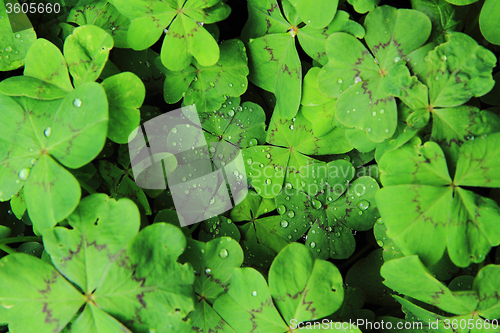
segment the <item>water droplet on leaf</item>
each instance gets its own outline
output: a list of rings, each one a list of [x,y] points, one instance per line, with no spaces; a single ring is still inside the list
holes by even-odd
[[[228,254],[228,251],[226,249],[222,249],[219,253],[219,257],[223,259],[227,258]]]
[[[18,175],[19,179],[24,181],[28,178],[30,171],[30,170],[26,168],[22,168],[24,169],[21,169]]]

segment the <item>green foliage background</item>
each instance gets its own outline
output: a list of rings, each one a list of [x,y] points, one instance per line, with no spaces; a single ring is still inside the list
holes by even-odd
[[[0,332],[246,332],[281,333],[310,329],[335,332],[500,332],[500,75],[498,71],[500,36],[500,1],[494,0],[105,0],[0,1]],[[187,227],[181,227],[169,189],[141,189],[135,182],[127,143],[139,125],[169,111],[192,104],[197,106],[206,141],[240,147],[250,188],[247,197],[228,212]],[[174,171],[178,165],[165,157],[165,170]],[[246,176],[235,169],[236,182]],[[217,208],[216,196],[206,199]],[[176,127],[162,138],[176,134]]]

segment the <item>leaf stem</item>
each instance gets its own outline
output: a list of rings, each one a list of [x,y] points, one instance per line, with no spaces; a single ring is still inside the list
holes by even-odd
[[[22,237],[12,237],[8,238],[0,239],[0,246],[3,245],[12,243],[25,242],[40,242],[42,241],[42,237],[40,236],[26,236]]]
[[[14,249],[5,244],[0,244],[0,250],[5,252],[9,254],[13,254],[18,252]]]
[[[194,230],[198,227],[198,224],[193,225],[190,229],[189,227],[189,232],[185,235],[187,236],[192,234]]]
[[[87,184],[83,181],[79,180],[80,186],[84,189],[90,194],[96,194],[99,192],[97,192],[93,189]]]

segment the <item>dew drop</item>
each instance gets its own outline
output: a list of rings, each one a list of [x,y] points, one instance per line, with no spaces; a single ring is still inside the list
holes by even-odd
[[[362,82],[362,80],[357,74],[354,79],[354,83],[356,84],[360,82]]]
[[[234,116],[235,112],[232,110],[231,109],[228,113],[229,116],[232,117]]]
[[[282,221],[281,221],[280,225],[282,226],[280,227],[287,228],[289,224],[288,221],[284,220]]]
[[[171,132],[175,134],[176,132],[177,134],[177,128],[173,128]]]
[[[401,57],[395,57],[393,61],[395,62],[393,63],[396,63],[400,61],[401,59]]]
[[[367,132],[371,132],[371,128],[367,128]]]
[[[377,246],[378,245],[381,247],[383,247],[384,243],[383,244],[382,240],[378,240],[377,242]]]
[[[315,248],[316,247],[316,243],[315,242],[311,242],[310,245],[311,248]]]
[[[332,200],[333,202],[333,199],[330,195],[328,198],[327,196],[327,201],[331,202]]]
[[[289,211],[287,215],[289,218],[294,218],[295,214],[295,212],[293,211]]]
[[[205,272],[208,276],[211,272],[211,269],[210,268],[206,268],[205,271]]]
[[[294,125],[293,124],[289,126],[290,130],[293,130],[294,129]]]
[[[222,249],[219,253],[219,257],[223,259],[227,258],[228,256],[228,251],[226,249]]]
[[[281,204],[277,206],[277,212],[281,215],[285,213],[286,211],[286,207],[283,205]]]
[[[294,186],[290,183],[288,181],[285,185],[285,188],[288,189],[292,189],[293,187]]]
[[[385,112],[385,110],[384,109],[380,109],[379,112],[380,114],[384,114]]]
[[[381,217],[377,219],[376,223],[379,224],[383,224],[383,221]]]
[[[20,34],[15,34],[15,38],[19,39],[21,37]]]
[[[434,79],[436,81],[440,80],[439,79],[439,76],[435,76]]]
[[[11,52],[12,51],[12,47],[11,46],[7,46],[4,50],[6,51],[4,52]]]
[[[337,80],[338,84],[342,84],[343,82],[344,81],[340,78]]]
[[[266,156],[269,160],[271,158],[271,154],[267,153],[269,154],[266,154]]]
[[[441,58],[442,61],[446,61],[447,59],[446,55],[442,55]]]
[[[257,140],[254,138],[253,138],[249,140],[249,146],[254,146],[258,144]]]
[[[210,86],[213,87],[215,87],[215,83],[214,82],[210,82]]]
[[[231,83],[228,84],[229,87],[233,87],[233,84]]]
[[[270,185],[272,183],[271,179],[266,179],[265,182],[266,185]]]
[[[252,291],[252,296],[255,296],[253,297],[257,296],[258,292],[257,294],[257,291]]]
[[[369,202],[365,200],[361,200],[358,204],[357,207],[361,210],[367,210],[369,208],[370,204]]]
[[[320,209],[322,206],[321,202],[317,200],[312,200],[311,203],[313,207],[313,208],[318,209]]]
[[[21,169],[18,175],[19,179],[23,181],[24,181],[28,178],[30,171],[30,170],[26,168],[22,168],[24,169]]]
[[[375,59],[374,57],[374,61],[378,66],[379,62],[376,58]]]
[[[385,129],[384,131],[385,133],[389,133],[389,129]]]
[[[377,114],[377,112],[375,110],[372,114],[372,116],[376,116]]]
[[[83,102],[79,99],[77,98],[73,101],[73,105],[78,108],[81,107],[82,103]]]
[[[289,235],[286,237],[290,240],[293,238],[291,237],[293,236]]]
[[[51,134],[52,130],[51,127],[46,127],[48,128],[45,128],[44,132],[44,136],[47,138],[49,138]]]

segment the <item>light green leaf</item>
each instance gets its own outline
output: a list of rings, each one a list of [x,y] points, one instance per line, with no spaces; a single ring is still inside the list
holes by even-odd
[[[71,323],[71,331],[78,332],[96,333],[103,332],[115,332],[132,333],[128,328],[111,316],[102,310],[92,303],[88,303],[88,306],[86,306],[81,314],[75,321]]]
[[[298,30],[297,35],[301,46],[304,50],[313,60],[317,61],[323,65],[328,62],[325,51],[326,41],[329,35],[336,32],[343,32],[351,34],[357,38],[363,38],[365,33],[364,28],[358,23],[349,19],[349,14],[344,11],[337,11],[335,16],[325,29],[317,29],[313,28],[309,25],[304,26]]]
[[[496,18],[496,14],[500,13],[500,2],[493,0],[486,0],[481,10],[481,13],[479,19],[479,23],[481,31],[484,37],[491,43],[498,45],[500,44],[500,23]]]
[[[455,32],[447,35],[447,42],[438,46],[428,54],[426,62],[428,66],[427,79],[427,85],[429,89],[430,104],[434,107],[449,107],[458,106],[466,102],[473,96],[477,97],[485,94],[491,90],[495,83],[492,77],[492,70],[496,63],[496,58],[492,52],[477,44],[475,40],[468,36],[462,33]]]
[[[397,185],[382,188],[376,195],[376,200],[378,208],[387,227],[387,234],[402,251],[404,255],[418,254],[423,262],[427,265],[431,265],[438,261],[442,256],[446,247],[446,228],[448,221],[448,216],[452,201],[452,190],[448,187],[439,187],[427,185]]]
[[[474,311],[477,305],[477,301],[471,304],[463,302],[460,298],[456,297],[446,286],[431,275],[422,263],[417,256],[408,256],[388,261],[381,267],[381,274],[384,279],[384,284],[398,292],[432,305],[450,313],[462,315],[468,314]],[[414,283],[410,281],[419,281]]]
[[[445,42],[445,37],[448,32],[453,31],[460,31],[463,27],[464,22],[459,15],[460,11],[445,0],[411,0],[412,8],[417,10],[427,15],[431,19],[433,31],[430,39],[438,43],[442,43]]]
[[[335,15],[337,8],[338,4],[338,0],[322,0],[318,1],[304,0],[292,0],[291,2],[296,8],[298,14],[304,23],[315,29],[321,29],[327,26],[331,22]]]
[[[195,310],[189,314],[188,318],[192,321],[192,330],[196,332],[207,332],[230,333],[236,333],[220,316],[212,307],[206,300],[202,299],[195,305]]]
[[[239,97],[246,91],[248,84],[247,77],[248,73],[247,58],[245,46],[239,39],[234,39],[223,42],[220,46],[221,54],[220,60],[214,66],[206,67],[202,67],[196,63],[179,72],[173,72],[164,67],[157,60],[157,66],[166,76],[164,87],[164,95],[166,102],[171,104],[177,102],[184,96],[183,103],[186,105],[195,104],[198,112],[205,112],[218,110],[228,97]]]
[[[343,91],[356,84],[374,77],[379,76],[379,70],[380,70],[369,51],[368,52],[362,43],[350,34],[341,32],[334,33],[328,37],[326,44],[326,52],[328,56],[329,62],[323,67],[318,75],[318,86],[321,92],[330,97],[339,97]]]
[[[488,319],[495,319],[500,317],[500,301],[498,293],[500,289],[500,265],[487,265],[480,270],[474,281],[473,288],[478,293],[479,303],[477,310],[479,315]]]
[[[452,166],[456,165],[459,153],[459,149],[465,142],[479,138],[483,135],[486,136],[491,133],[500,132],[500,120],[496,114],[488,111],[481,111],[477,108],[465,105],[460,107],[450,108],[439,108],[433,110],[432,135],[432,140],[439,143],[449,162]]]
[[[109,259],[116,256],[137,233],[139,229],[140,221],[139,212],[136,206],[128,199],[113,200],[104,194],[97,194],[84,198],[73,214],[68,217],[68,221],[72,229],[58,227],[48,230],[43,234],[45,248],[51,257],[56,268],[70,280],[75,283],[86,293],[91,293],[96,289],[105,272],[109,267],[112,261]],[[126,219],[127,223],[123,223]]]
[[[424,44],[427,40],[431,31],[431,23],[428,17],[419,11],[406,9],[398,9],[388,6],[381,6],[376,8],[367,15],[365,22],[365,26],[366,32],[365,39],[368,46],[379,63],[381,69],[389,69],[393,64]]]
[[[67,22],[72,22],[78,24],[79,26],[90,25],[94,25],[99,27],[108,32],[113,38],[115,47],[120,48],[128,48],[127,35],[128,28],[130,24],[130,20],[124,16],[107,0],[97,0],[85,5],[73,7],[69,13],[67,18]]]
[[[7,310],[2,312],[2,323],[9,324],[9,329],[13,332],[17,331],[21,332],[34,331],[45,333],[61,331],[85,302],[85,296],[81,294],[51,265],[33,256],[18,253],[4,257],[0,260],[2,285],[0,283],[0,305]]]
[[[165,29],[166,35],[162,44],[161,59],[163,65],[171,71],[179,71],[186,68],[194,57],[201,66],[212,66],[219,60],[219,48],[213,36],[203,27],[204,23],[214,23],[227,17],[230,13],[230,8],[225,4],[214,1],[198,1],[180,2],[170,1],[166,2],[158,1],[133,1],[117,0],[112,3],[121,13],[132,20],[128,31],[127,40],[130,46],[135,50],[144,50],[154,44],[161,36]]]
[[[276,95],[278,112],[282,116],[286,118],[291,118],[296,115],[300,104],[302,76],[301,65],[300,60],[295,45],[295,39],[287,33],[267,35],[256,39],[251,39],[248,44],[250,75],[249,78],[251,82],[265,90],[272,92]]]
[[[66,38],[64,45],[64,56],[68,63],[69,70],[73,78],[73,85],[77,87],[86,82],[94,82],[100,75],[108,58],[109,52],[113,46],[113,39],[107,32],[96,26],[91,25],[76,28],[71,35]]]
[[[202,299],[212,303],[222,294],[227,291],[234,267],[240,267],[243,262],[243,252],[238,242],[229,237],[221,237],[205,243],[194,240],[188,240],[188,248],[180,258],[181,262],[188,262],[193,266],[195,273],[194,291]]]
[[[102,277],[97,288],[93,294],[93,299],[97,307],[124,323],[134,332],[147,329],[154,329],[158,332],[166,332],[171,331],[182,332],[187,331],[192,323],[183,320],[194,308],[192,284],[194,280],[193,268],[188,264],[181,265],[175,261],[186,247],[186,240],[181,230],[173,225],[164,223],[154,223],[144,229],[129,242],[126,250],[119,253]],[[130,321],[130,318],[139,318],[142,320]]]
[[[119,143],[128,143],[130,137],[138,127],[140,122],[140,111],[139,109],[142,105],[146,94],[144,85],[140,79],[135,74],[128,72],[124,72],[105,79],[102,83],[103,88],[105,89],[109,105],[108,137],[113,141]]]
[[[246,42],[251,38],[256,38],[261,37],[267,34],[282,33],[286,32],[290,28],[290,24],[285,19],[282,14],[278,4],[276,0],[248,0],[248,19],[242,31],[242,40]]]
[[[108,118],[106,97],[103,88],[96,83],[86,83],[70,93],[63,99],[52,101],[40,101],[22,98],[16,100],[0,94],[0,100],[4,108],[1,132],[5,134],[0,151],[1,198],[8,198],[18,192],[25,183],[25,199],[31,220],[39,231],[52,226],[68,216],[77,205],[80,195],[80,189],[76,179],[52,159],[56,158],[58,162],[69,168],[78,168],[86,164],[96,157],[104,145]],[[45,200],[45,204],[40,204],[40,200]],[[18,125],[12,126],[14,120]]]
[[[385,153],[379,162],[381,174],[381,181],[384,186],[406,184],[414,184],[442,186],[451,184],[451,179],[449,175],[444,154],[438,144],[431,142],[427,142],[422,145],[414,145],[408,144],[396,150]]]
[[[257,104],[250,102],[245,102],[239,105],[240,98],[228,98],[217,111],[211,112],[204,112],[200,113],[200,119],[202,126],[208,133],[205,133],[209,141],[218,141],[222,139],[228,143],[236,145],[242,148],[255,145],[259,143],[263,143],[265,139],[265,114],[263,109]]]
[[[36,34],[28,17],[21,11],[16,14],[12,13],[12,7],[10,7],[11,13],[7,14],[7,8],[4,0],[0,4],[0,50],[2,50],[2,55],[0,58],[0,71],[8,71],[16,69],[24,65],[27,51],[36,40]],[[13,1],[8,1],[11,6],[18,3]]]
[[[44,39],[37,39],[26,54],[24,76],[12,77],[6,80],[0,81],[0,92],[10,96],[26,96],[37,99],[48,100],[58,99],[63,97],[74,89],[70,81],[68,70],[65,59],[60,51],[55,45]],[[42,64],[39,60],[41,54],[49,61]]]
[[[380,0],[348,0],[349,3],[354,7],[355,11],[361,14],[363,14],[367,12],[372,10],[379,4]]]
[[[268,286],[263,276],[252,268],[235,268],[232,277],[228,293],[221,295],[214,304],[214,308],[229,325],[237,332],[246,332],[250,331],[266,333],[282,333],[286,331],[288,327],[283,320],[274,306]]]
[[[26,56],[25,63],[24,75],[38,79],[46,83],[52,84],[59,88],[68,92],[74,90],[70,80],[67,65],[65,60],[62,54],[58,48],[47,40],[40,38],[34,42]],[[49,60],[50,61],[43,63],[39,61],[40,55]]]
[[[448,235],[448,252],[453,262],[460,267],[466,267],[473,263],[482,263],[492,247],[500,244],[500,227],[497,222],[500,217],[500,209],[496,203],[492,200],[478,195],[470,191],[457,187],[455,193],[451,209],[447,231]]]
[[[271,266],[269,273],[269,287],[276,305],[286,322],[289,323],[294,319],[299,322],[318,319],[330,315],[341,306],[344,294],[341,275],[337,268],[331,263],[320,259],[315,259],[309,250],[303,244],[293,243],[284,248],[277,256]]]
[[[459,154],[454,182],[459,185],[464,186],[500,187],[499,169],[498,160],[500,152],[498,148],[500,144],[500,132],[495,134],[485,135],[480,137],[476,140],[471,140],[463,144],[460,149]]]
[[[476,2],[479,0],[445,0],[448,2],[454,5],[461,6],[463,6],[471,4]]]

